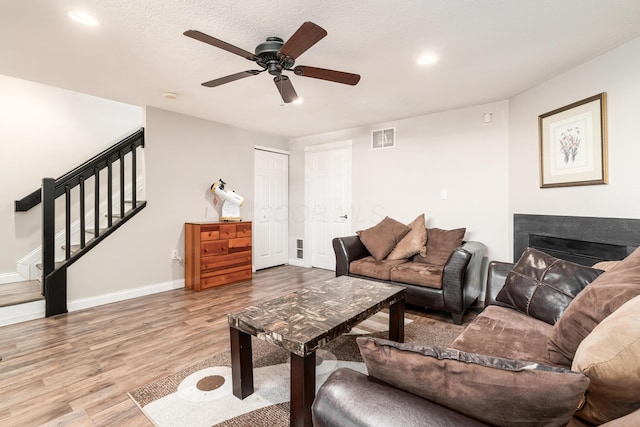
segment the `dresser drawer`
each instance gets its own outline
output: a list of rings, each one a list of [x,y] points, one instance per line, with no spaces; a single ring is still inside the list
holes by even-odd
[[[252,235],[251,228],[251,223],[245,223],[241,224],[237,224],[236,227],[236,237],[240,238],[241,237],[249,237]]]
[[[245,252],[233,253],[222,255],[211,256],[203,257],[201,260],[201,269],[202,275],[213,270],[242,266],[251,266],[252,260],[252,253],[246,250]]]
[[[242,238],[237,238],[229,239],[228,248],[229,253],[236,252],[245,251],[250,249],[252,245],[252,237],[244,237]]]
[[[204,257],[210,255],[217,255],[224,254],[228,253],[229,247],[229,240],[217,240],[213,241],[201,242],[201,256]]]
[[[229,269],[217,272],[211,276],[202,277],[201,282],[202,289],[245,280],[250,280],[252,277],[252,270],[250,266],[248,267],[242,267]]]
[[[219,228],[217,225],[214,229],[214,226],[207,230],[207,229],[201,231],[200,236],[200,241],[219,240],[220,238],[220,233]]]
[[[220,234],[219,238],[222,239],[236,238],[236,224],[222,224],[224,225],[220,225]]]

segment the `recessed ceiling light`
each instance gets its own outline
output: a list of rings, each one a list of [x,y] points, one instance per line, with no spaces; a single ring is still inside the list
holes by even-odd
[[[95,26],[99,25],[99,21],[95,17],[88,13],[79,10],[75,10],[68,13],[69,17],[78,22],[85,25],[90,26]]]
[[[438,59],[439,58],[435,55],[431,54],[427,54],[427,55],[420,56],[417,61],[418,63],[422,65],[426,65],[435,63]]]
[[[163,95],[166,99],[168,99],[172,100],[177,98],[177,94],[174,92],[164,92]]]

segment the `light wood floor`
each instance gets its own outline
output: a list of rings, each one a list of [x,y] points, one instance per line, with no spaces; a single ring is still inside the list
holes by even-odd
[[[334,271],[283,266],[257,272],[251,282],[224,286],[197,293],[183,289],[170,291],[44,319],[40,319],[0,328],[0,421],[0,426],[153,426],[125,393],[157,379],[178,371],[229,347],[227,313],[301,288],[307,285],[334,277]],[[446,314],[442,320],[452,322]]]

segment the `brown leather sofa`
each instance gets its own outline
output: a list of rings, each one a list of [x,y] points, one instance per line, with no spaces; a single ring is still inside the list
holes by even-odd
[[[454,249],[443,266],[432,266],[410,260],[382,261],[377,262],[372,259],[368,250],[357,236],[340,237],[333,239],[333,246],[336,258],[336,276],[344,275],[396,284],[406,287],[405,302],[409,304],[444,311],[451,313],[454,323],[461,324],[465,312],[477,299],[482,291],[482,265],[486,247],[482,243],[469,241]],[[360,274],[355,273],[352,267],[354,262],[360,262],[370,259],[370,269],[362,268],[358,270]],[[393,272],[404,267],[402,275],[406,281],[393,281]],[[430,283],[433,279],[427,278],[425,281],[425,276],[434,276],[437,283]],[[418,269],[406,268],[410,265],[418,266]]]
[[[419,380],[412,368],[396,360],[389,369],[410,371],[407,382],[412,384],[408,387],[393,386],[374,377],[368,364],[369,376],[346,368],[337,369],[320,388],[312,407],[314,427],[425,426],[477,426],[494,424],[478,421],[478,417],[470,417],[468,412],[451,409],[455,405],[445,406],[406,390],[414,386],[428,389],[433,388],[434,384]],[[479,314],[453,343],[451,352],[470,354],[524,361],[547,370],[562,370],[564,375],[590,379],[579,394],[583,410],[590,405],[597,394],[600,400],[608,390],[603,384],[600,375],[588,370],[597,363],[590,363],[587,370],[575,365],[582,347],[575,352],[575,359],[567,365],[550,355],[549,342],[555,326],[531,316],[505,302],[504,297],[496,297],[515,264],[491,262],[489,266],[487,281],[487,308]],[[613,319],[613,313],[631,313],[623,309],[631,304],[635,312],[623,321],[636,324],[640,311],[640,250],[638,250],[632,265],[627,271],[608,271],[597,278],[599,288],[581,288],[576,293],[610,292],[614,287],[613,297],[600,303],[602,308],[613,310],[604,319]],[[609,427],[628,427],[640,425],[640,396],[636,392],[638,382],[631,378],[632,385],[623,384],[623,393],[627,393],[625,410],[615,418],[603,424],[587,422],[572,406],[568,408],[568,426],[575,427],[601,425]],[[568,318],[576,314],[570,304],[564,308],[552,295],[534,303],[545,308],[540,317],[562,315]],[[607,380],[616,388],[630,377],[637,377],[638,363],[627,360],[617,365],[617,378]],[[481,392],[470,404],[482,407],[485,412],[510,414],[509,403],[498,408],[480,400],[484,399]],[[564,270],[562,266],[554,271],[544,271],[562,290],[564,273],[574,277],[582,275],[572,270]],[[555,390],[543,382],[535,387],[526,382],[524,390],[542,389],[542,399],[552,400]],[[621,408],[619,396],[611,398],[605,394],[604,407],[608,410]],[[448,389],[463,381],[456,372],[441,384]],[[637,327],[629,340],[632,354],[638,351]],[[495,424],[507,425],[558,425],[553,423],[509,423],[509,414],[504,422]],[[495,388],[506,387],[497,393],[510,394],[509,384],[499,382]],[[573,308],[584,307],[584,294],[580,302],[573,298]],[[597,341],[597,353],[610,346]],[[469,396],[460,395],[457,401],[469,400]],[[624,353],[616,348],[611,350],[617,355]],[[592,277],[582,276],[582,281],[593,280]],[[604,336],[607,341],[612,333],[608,331]],[[583,340],[598,334],[594,331]],[[620,288],[614,285],[618,282],[624,282]],[[557,388],[563,388],[565,377]],[[595,298],[602,301],[602,293]],[[592,306],[592,302],[587,298],[587,305]],[[626,374],[630,368],[634,374]],[[604,327],[605,320],[599,322]],[[543,410],[534,412],[542,414]]]

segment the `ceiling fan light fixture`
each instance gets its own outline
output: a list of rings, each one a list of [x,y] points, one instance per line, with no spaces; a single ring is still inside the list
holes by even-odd
[[[99,21],[92,15],[88,13],[78,10],[68,11],[68,16],[72,19],[84,25],[91,26],[95,26],[99,25]]]
[[[292,101],[294,104],[302,104],[303,102],[303,98],[299,97],[296,100]]]
[[[438,58],[436,55],[432,54],[426,54],[421,56],[420,56],[417,61],[419,65],[428,65],[437,62]]]

